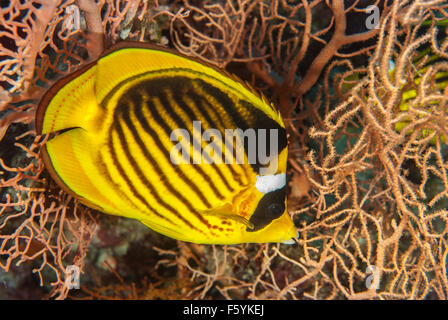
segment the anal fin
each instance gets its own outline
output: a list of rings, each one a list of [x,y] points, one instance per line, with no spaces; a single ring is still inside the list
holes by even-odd
[[[101,211],[106,211],[113,214],[113,204],[98,189],[93,183],[91,179],[95,179],[95,172],[92,168],[92,157],[91,152],[95,149],[91,144],[90,140],[86,131],[81,128],[76,128],[67,131],[56,136],[47,142],[42,150],[42,156],[46,166],[54,180],[67,192],[88,206]]]

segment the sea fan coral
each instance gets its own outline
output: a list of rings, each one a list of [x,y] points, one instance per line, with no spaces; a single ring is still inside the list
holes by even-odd
[[[446,267],[448,254],[448,146],[448,88],[440,84],[448,71],[447,4],[443,1],[346,1],[226,0],[210,2],[188,1],[170,3],[163,1],[17,1],[2,6],[0,93],[0,267],[13,274],[17,267],[31,263],[43,286],[50,284],[52,297],[65,298],[69,291],[65,281],[68,266],[73,265],[84,271],[83,291],[70,290],[72,297],[119,298],[338,299],[448,299],[448,275]],[[275,245],[204,246],[178,242],[154,235],[151,231],[129,232],[122,219],[104,216],[84,207],[58,189],[45,174],[38,152],[46,137],[36,137],[32,127],[36,102],[42,91],[60,75],[70,72],[99,54],[98,35],[103,33],[106,46],[123,39],[168,43],[179,51],[225,68],[251,83],[279,106],[287,122],[290,146],[290,182],[289,207],[301,236],[295,246]],[[117,284],[104,285],[104,276],[110,269]]]

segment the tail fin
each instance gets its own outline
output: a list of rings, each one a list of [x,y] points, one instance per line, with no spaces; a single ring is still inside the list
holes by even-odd
[[[96,66],[96,62],[92,62],[79,70],[57,81],[45,94],[41,100],[37,108],[35,125],[37,134],[45,134],[75,127],[82,127],[86,119],[86,112],[90,104],[97,103],[94,92],[95,84]]]

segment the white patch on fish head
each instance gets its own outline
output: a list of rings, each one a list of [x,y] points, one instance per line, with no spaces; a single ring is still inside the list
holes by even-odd
[[[256,182],[255,187],[256,185],[257,190],[264,194],[283,188],[286,184],[286,176],[285,172],[280,174],[270,175],[260,176],[256,175]]]

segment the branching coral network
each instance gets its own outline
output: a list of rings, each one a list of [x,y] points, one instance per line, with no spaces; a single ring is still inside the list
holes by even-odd
[[[160,298],[321,299],[448,299],[447,259],[448,255],[448,147],[448,90],[442,80],[448,74],[447,5],[442,1],[344,1],[340,0],[262,1],[227,0],[208,2],[185,1],[172,4],[162,1],[54,1],[13,1],[1,11],[0,80],[2,84],[0,112],[0,268],[10,272],[13,265],[34,262],[42,283],[50,281],[52,297],[65,298],[69,291],[64,281],[68,265],[76,265],[84,271],[89,244],[97,229],[97,215],[60,191],[46,176],[38,152],[46,137],[37,137],[27,125],[33,122],[36,102],[43,89],[60,76],[72,71],[100,54],[104,33],[105,47],[121,39],[162,42],[165,36],[178,51],[235,72],[278,105],[287,123],[290,146],[290,182],[289,209],[298,225],[300,237],[296,246],[275,245],[203,246],[179,242],[170,249],[154,246],[160,261],[150,269],[153,274],[163,267],[176,268],[176,280],[152,282],[138,288],[121,277],[118,287],[98,285],[84,290],[88,296],[98,298]],[[369,28],[365,22],[373,13],[377,24]]]

